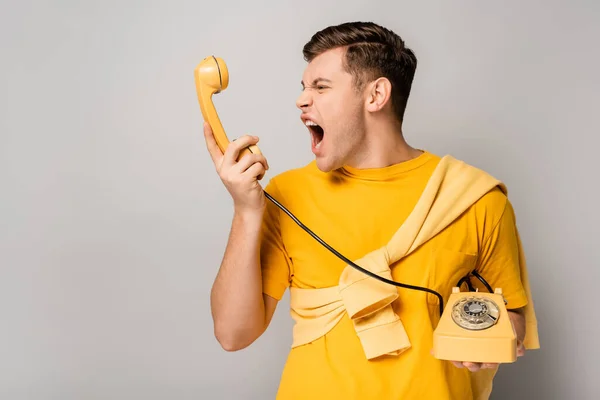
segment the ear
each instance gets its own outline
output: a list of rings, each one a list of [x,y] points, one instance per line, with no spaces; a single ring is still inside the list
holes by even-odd
[[[376,112],[382,110],[390,100],[391,96],[391,91],[392,87],[390,81],[386,78],[378,78],[378,79],[370,83],[367,89],[366,103],[366,107],[369,112]]]

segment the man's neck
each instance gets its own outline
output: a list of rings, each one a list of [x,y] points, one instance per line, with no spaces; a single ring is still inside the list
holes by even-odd
[[[377,168],[381,168],[405,162],[415,158],[421,155],[423,151],[413,148],[405,141],[402,128],[399,124],[388,124],[384,126],[370,128],[365,137],[364,150],[356,160],[353,160],[350,166],[358,169]]]

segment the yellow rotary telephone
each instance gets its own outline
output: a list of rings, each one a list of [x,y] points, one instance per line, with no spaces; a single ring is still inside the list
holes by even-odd
[[[448,301],[441,318],[433,334],[433,356],[439,359],[455,361],[465,361],[487,363],[510,363],[517,360],[517,337],[507,311],[501,289],[497,288],[494,293],[476,292],[461,292],[459,287],[454,287]]]
[[[433,334],[433,356],[443,360],[466,361],[488,363],[513,363],[517,357],[517,341],[516,334],[508,315],[501,289],[496,289],[494,293],[481,276],[477,276],[488,288],[489,293],[476,291],[460,292],[460,282],[452,291],[445,309],[439,296],[442,313],[440,321]],[[225,90],[229,83],[229,74],[225,62],[220,58],[209,56],[202,60],[194,70],[197,95],[203,117],[211,126],[216,142],[223,153],[230,144],[212,101],[212,96]],[[266,192],[266,197],[273,202],[314,238],[348,264],[370,276],[396,286],[409,287],[400,283],[386,280],[355,264],[334,250],[299,221],[293,215]],[[238,159],[249,153],[260,154],[259,148],[255,145],[251,145],[240,152]]]

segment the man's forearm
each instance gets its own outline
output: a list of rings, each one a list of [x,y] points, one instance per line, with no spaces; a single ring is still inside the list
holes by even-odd
[[[515,330],[517,337],[518,344],[522,344],[524,340],[526,332],[526,321],[522,307],[521,309],[508,310],[508,314],[511,321]]]
[[[265,312],[262,291],[262,277],[260,267],[260,251],[259,247],[262,213],[257,212],[251,213],[236,212],[233,218],[231,230],[223,261],[214,283],[211,294],[211,306],[215,329],[215,335],[225,350],[236,350],[247,346],[261,334],[264,327]]]

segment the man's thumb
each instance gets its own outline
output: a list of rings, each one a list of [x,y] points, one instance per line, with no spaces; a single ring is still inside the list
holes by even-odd
[[[525,350],[526,350],[524,345],[522,341],[518,341],[517,344],[517,356],[522,356],[525,354]]]

